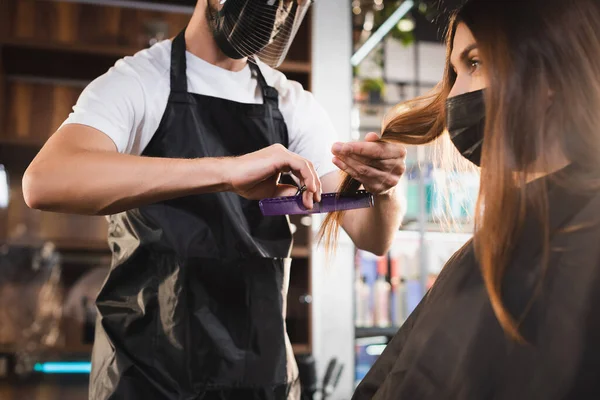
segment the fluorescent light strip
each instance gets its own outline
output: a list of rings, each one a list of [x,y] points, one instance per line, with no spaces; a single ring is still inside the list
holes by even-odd
[[[91,362],[46,362],[44,363],[36,363],[34,366],[34,371],[43,373],[48,374],[89,374],[91,371]]]
[[[352,56],[351,61],[352,66],[358,66],[364,59],[403,17],[414,7],[414,0],[405,0],[400,6],[380,27],[376,32],[371,35],[371,36],[356,53]]]
[[[366,347],[366,353],[371,356],[380,356],[383,352],[385,349],[387,345],[383,344],[378,344],[380,345],[373,345]]]

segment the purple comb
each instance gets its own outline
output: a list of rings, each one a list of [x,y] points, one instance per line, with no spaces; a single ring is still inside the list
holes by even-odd
[[[260,201],[259,204],[261,211],[264,216],[272,216],[321,213],[327,213],[337,211],[374,207],[374,199],[372,194],[366,191],[356,191],[358,192],[348,194],[330,193],[322,194],[321,202],[313,204],[313,210],[308,210],[303,204],[302,195],[265,199]]]

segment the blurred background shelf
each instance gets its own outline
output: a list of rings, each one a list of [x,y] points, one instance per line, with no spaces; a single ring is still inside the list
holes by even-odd
[[[23,39],[10,38],[0,40],[0,45],[5,47],[7,50],[14,49],[25,49],[37,51],[42,51],[64,53],[71,53],[95,57],[109,57],[115,61],[126,56],[132,56],[145,48],[137,46],[130,47],[109,45],[72,43],[56,42],[41,42],[36,39],[21,38]],[[295,61],[285,61],[277,69],[283,72],[300,73],[310,74],[311,70],[311,65],[309,62]]]
[[[197,0],[0,0],[0,162],[7,172],[10,185],[9,207],[0,210],[0,248],[22,246],[37,249],[45,242],[52,241],[60,255],[60,284],[58,289],[63,306],[59,341],[62,345],[52,349],[45,349],[42,356],[51,359],[89,360],[91,353],[91,342],[84,343],[82,318],[90,308],[111,263],[112,257],[107,240],[108,224],[105,217],[72,215],[31,210],[25,204],[21,187],[23,173],[31,160],[67,117],[83,89],[94,79],[103,74],[119,60],[174,36],[185,27]],[[294,354],[313,353],[312,293],[313,265],[312,218],[292,217],[294,241],[286,323]],[[286,60],[279,68],[289,79],[297,81],[306,89],[311,89],[313,69],[312,50],[312,11],[299,28]],[[0,293],[14,300],[20,291],[33,290],[0,280]],[[0,386],[0,399],[31,398],[21,392],[4,391]],[[0,345],[0,353],[18,353],[15,342]],[[87,392],[82,389],[74,399],[87,398]],[[56,398],[67,400],[69,396],[59,391]],[[5,314],[0,327],[9,323]]]
[[[117,59],[120,58],[133,55],[143,49],[138,47],[130,47],[103,45],[99,45],[74,43],[46,42],[41,42],[37,39],[19,38],[8,38],[1,41],[0,44],[9,47],[24,48],[32,50],[47,50],[73,52],[95,56],[109,56]]]
[[[10,134],[4,136],[0,133],[0,145],[7,146],[22,147],[26,147],[33,148],[38,151],[43,145],[45,141],[35,138],[21,138],[16,135]],[[18,151],[18,148],[14,149],[14,150]]]
[[[311,254],[311,249],[305,246],[294,246],[291,253],[292,258],[309,258]]]
[[[355,338],[364,338],[377,337],[381,336],[391,338],[397,333],[400,328],[398,327],[356,327],[355,330]]]
[[[439,234],[458,235],[472,235],[474,228],[473,222],[458,223],[446,222],[427,222],[425,225],[425,235]],[[408,234],[415,233],[419,233],[421,228],[418,222],[414,221],[405,221],[401,227],[400,232]],[[436,237],[443,237],[438,235],[432,235]]]
[[[292,346],[293,350],[296,355],[305,354],[307,354],[311,352],[311,347],[307,344],[292,344]]]

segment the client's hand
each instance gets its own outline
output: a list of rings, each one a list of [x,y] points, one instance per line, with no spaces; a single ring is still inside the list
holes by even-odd
[[[384,194],[390,192],[398,183],[405,169],[406,148],[400,144],[381,142],[379,136],[374,133],[368,133],[364,142],[340,143],[333,144],[332,152],[335,156],[333,160],[335,165],[361,183],[366,190],[374,194]]]

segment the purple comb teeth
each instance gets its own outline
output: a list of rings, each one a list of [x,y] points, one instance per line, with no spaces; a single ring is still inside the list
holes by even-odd
[[[374,207],[374,199],[372,194],[366,191],[358,191],[354,193],[348,194],[330,193],[322,194],[321,202],[313,204],[313,210],[309,210],[303,205],[301,191],[299,195],[284,197],[264,199],[259,202],[260,209],[264,216],[271,216],[290,215],[305,214],[328,213],[330,212]]]

